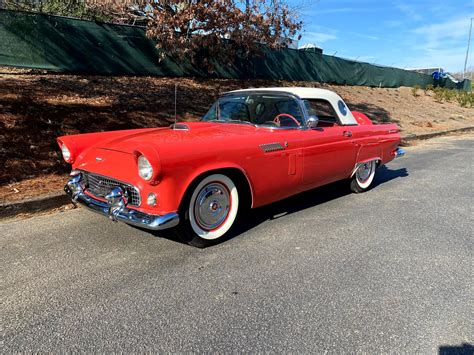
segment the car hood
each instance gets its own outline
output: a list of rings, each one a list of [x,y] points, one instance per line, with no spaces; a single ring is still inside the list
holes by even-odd
[[[162,128],[142,130],[138,132],[129,131],[123,134],[101,142],[96,147],[100,149],[111,150],[127,153],[132,153],[142,146],[149,146],[158,147],[164,144],[168,145],[171,144],[188,143],[191,141],[196,141],[214,139],[227,139],[231,136],[240,136],[254,133],[258,130],[253,126],[243,124],[225,123],[195,122],[178,123],[178,129],[168,128]]]

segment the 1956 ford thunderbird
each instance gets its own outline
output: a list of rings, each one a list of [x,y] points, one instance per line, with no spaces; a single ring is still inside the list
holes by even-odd
[[[203,247],[221,240],[233,225],[240,210],[259,207],[304,191],[339,180],[347,179],[349,188],[358,193],[367,190],[373,181],[376,168],[405,153],[398,147],[400,140],[399,127],[394,124],[373,124],[366,115],[350,110],[341,98],[333,91],[311,88],[263,88],[232,91],[222,95],[199,122],[177,123],[165,128],[151,128],[84,134],[58,137],[58,141],[64,160],[72,166],[71,176],[65,188],[72,200],[112,219],[147,229],[160,230],[172,227],[183,240],[194,246]]]

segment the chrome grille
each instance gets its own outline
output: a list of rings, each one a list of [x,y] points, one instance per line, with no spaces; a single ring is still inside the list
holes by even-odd
[[[86,190],[91,194],[97,197],[104,198],[110,191],[114,187],[121,187],[126,193],[128,197],[128,204],[132,206],[140,206],[141,202],[140,195],[138,189],[131,185],[111,178],[87,172],[83,171],[82,172]]]

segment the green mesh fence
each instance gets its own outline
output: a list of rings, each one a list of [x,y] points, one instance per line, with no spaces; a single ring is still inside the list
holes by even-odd
[[[61,72],[85,74],[114,75],[190,76],[209,77],[207,73],[188,61],[176,62],[168,58],[158,64],[158,52],[151,40],[146,37],[144,28],[138,27],[94,22],[48,15],[4,10],[0,10],[0,65],[51,70]],[[339,84],[388,87],[411,86],[419,85],[421,88],[434,83],[431,76],[395,68],[385,67],[347,60],[314,52],[284,49],[276,51],[265,50],[265,56],[244,60],[237,60],[234,65],[217,66],[214,77],[247,79],[251,78],[314,81]],[[457,89],[471,90],[471,84],[469,80],[457,84],[449,80],[442,80],[439,85]]]

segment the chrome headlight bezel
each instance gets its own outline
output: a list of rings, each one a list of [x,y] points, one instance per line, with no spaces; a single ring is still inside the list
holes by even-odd
[[[138,173],[140,177],[146,181],[150,181],[152,178],[154,173],[153,168],[149,161],[144,155],[140,155],[137,160]]]

